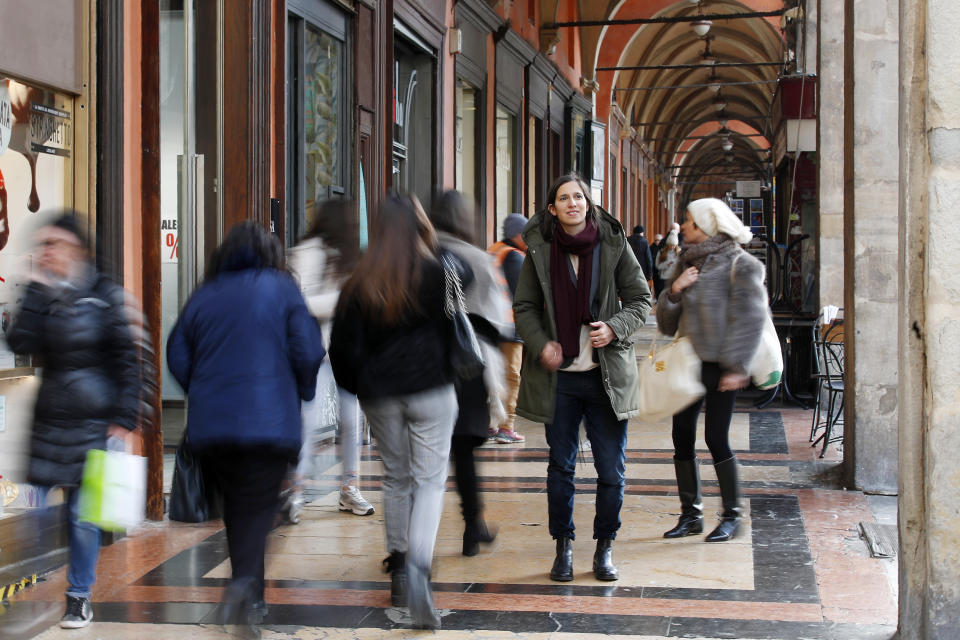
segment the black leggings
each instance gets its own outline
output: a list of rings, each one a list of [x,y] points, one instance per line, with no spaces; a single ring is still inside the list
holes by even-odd
[[[485,442],[486,438],[468,435],[454,435],[452,438],[451,451],[454,463],[456,485],[461,499],[462,512],[465,522],[473,522],[481,518],[482,506],[479,495],[474,453],[474,449]]]
[[[705,396],[673,417],[672,435],[676,460],[694,460],[695,450],[697,419],[701,408],[705,402],[705,440],[715,465],[733,456],[729,443],[729,430],[736,397],[736,391],[728,391],[722,392],[717,390],[722,373],[719,363],[703,361],[701,378],[706,390]]]

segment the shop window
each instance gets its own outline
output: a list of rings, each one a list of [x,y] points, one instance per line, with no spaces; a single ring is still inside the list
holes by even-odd
[[[477,99],[479,94],[478,90],[463,80],[458,80],[456,87],[455,100],[455,188],[475,201],[479,201],[477,173],[480,165],[478,154],[477,133],[478,120],[477,113]]]
[[[73,97],[0,75],[0,323],[5,331],[13,314],[18,307],[22,293],[23,259],[33,248],[33,235],[45,217],[43,213],[73,206],[73,150]],[[30,366],[30,357],[14,355],[0,339],[0,377],[16,369]]]
[[[288,20],[287,103],[287,197],[286,238],[288,246],[292,246],[312,227],[317,204],[327,199],[346,196],[351,193],[350,183],[351,147],[349,115],[348,43],[345,17],[340,11],[320,2],[291,2]]]
[[[521,169],[518,165],[517,136],[518,131],[516,115],[508,111],[499,104],[496,111],[496,125],[495,129],[496,143],[496,187],[495,230],[501,229],[503,220],[511,213],[517,212],[518,206],[517,198],[518,194],[517,183]]]
[[[429,203],[435,186],[435,167],[434,156],[436,149],[435,126],[435,85],[436,61],[431,51],[405,28],[397,24],[394,57],[393,118],[393,157],[392,172],[394,190],[405,193],[414,193],[425,203]]]

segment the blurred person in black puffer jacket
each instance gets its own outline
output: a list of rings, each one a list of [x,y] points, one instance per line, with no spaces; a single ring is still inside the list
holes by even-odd
[[[74,214],[69,211],[37,231],[33,269],[20,309],[7,332],[8,345],[16,353],[33,355],[41,360],[43,371],[35,409],[27,481],[46,490],[56,486],[65,488],[68,508],[70,562],[68,571],[67,610],[61,621],[62,628],[83,628],[93,620],[89,597],[95,580],[101,533],[95,525],[78,521],[77,505],[86,452],[105,448],[107,436],[124,439],[136,428],[141,400],[140,356],[130,325],[124,290],[96,271],[87,251],[85,239]]]

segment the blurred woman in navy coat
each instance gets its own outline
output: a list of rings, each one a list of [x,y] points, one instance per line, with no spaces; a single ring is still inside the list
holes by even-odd
[[[210,260],[205,279],[186,304],[167,342],[168,367],[188,395],[187,437],[191,448],[203,461],[205,471],[216,479],[224,494],[224,517],[234,578],[225,597],[225,622],[256,623],[264,610],[263,595],[265,544],[279,506],[280,487],[290,463],[296,464],[301,442],[300,400],[310,400],[315,393],[317,372],[325,353],[318,324],[310,314],[294,278],[282,269],[282,253],[278,240],[253,221],[234,226]]]

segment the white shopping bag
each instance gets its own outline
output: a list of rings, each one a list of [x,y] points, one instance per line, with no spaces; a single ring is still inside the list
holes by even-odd
[[[142,522],[145,516],[146,482],[147,465],[146,458],[121,451],[111,450],[106,451],[95,449],[88,451],[80,492],[78,507],[80,520],[94,524],[103,530],[118,531],[134,528]]]

